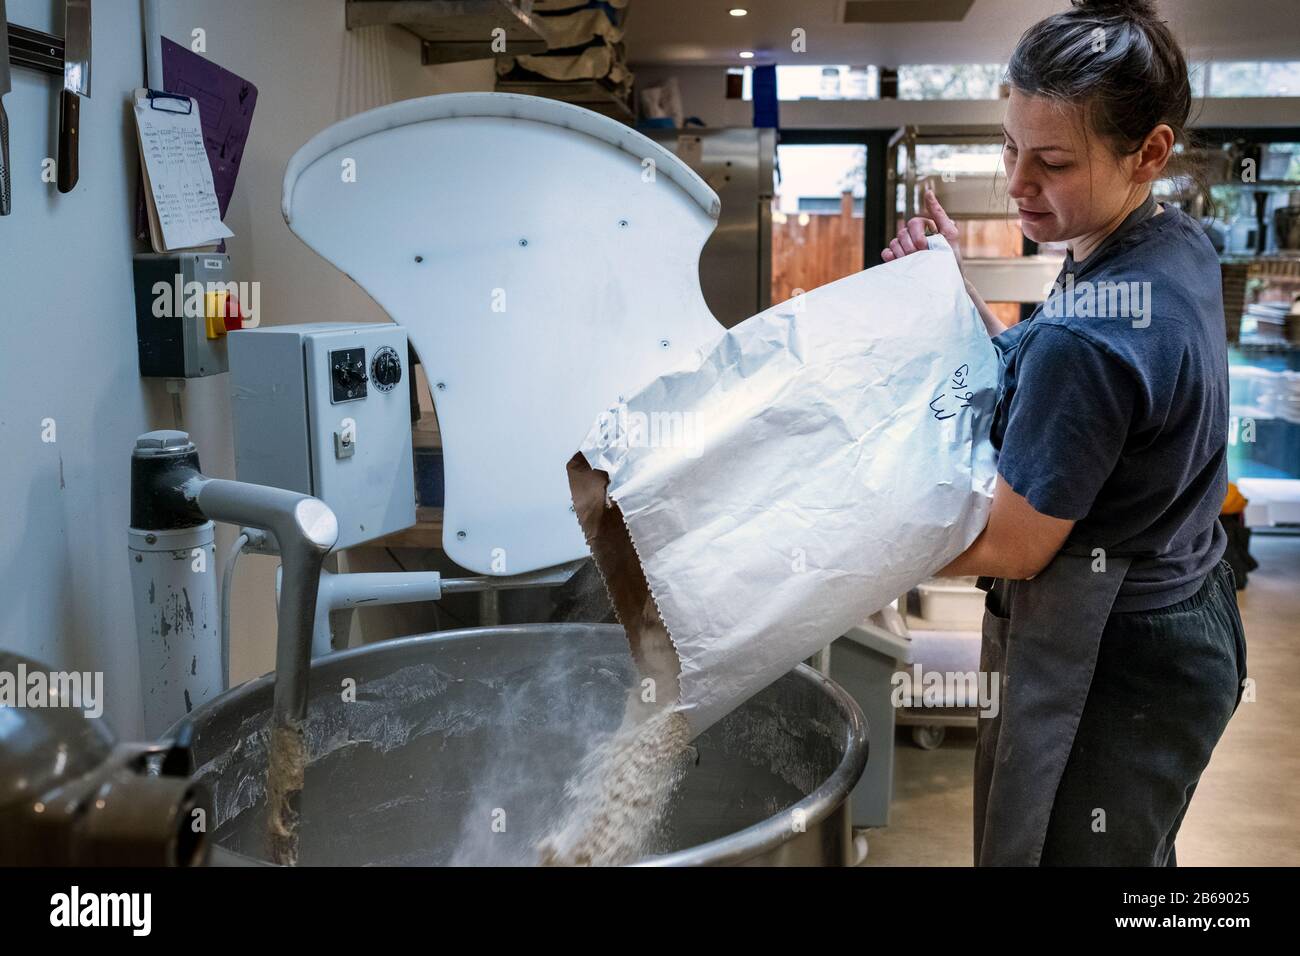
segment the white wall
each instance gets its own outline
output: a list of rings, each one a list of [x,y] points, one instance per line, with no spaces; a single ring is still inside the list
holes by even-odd
[[[137,158],[126,95],[143,82],[141,19],[137,0],[98,0],[93,9],[93,97],[82,108],[80,183],[68,196],[40,181],[40,162],[56,152],[57,80],[15,69],[13,91],[3,98],[10,119],[14,212],[0,224],[0,450],[0,644],[58,668],[104,671],[108,718],[120,736],[140,733],[142,717],[126,544],[130,450],[139,432],[174,425],[163,383],[139,379],[136,361],[131,263]],[[260,97],[227,222],[236,237],[227,243],[237,279],[260,281],[262,321],[269,324],[323,320],[383,320],[383,314],[355,285],[308,250],[285,226],[279,212],[283,167],[294,150],[315,132],[346,115],[390,101],[441,92],[492,88],[491,61],[422,68],[416,38],[395,29],[343,30],[343,0],[165,0],[162,29],[173,41],[189,43],[194,28],[206,31],[207,57],[253,81]],[[231,677],[238,682],[273,666],[273,560],[245,557],[235,580]],[[206,473],[234,477],[226,375],[192,381],[185,396],[185,426],[197,443]],[[7,0],[9,21],[61,34],[61,4],[45,0]],[[57,441],[41,442],[41,421],[55,420]],[[235,532],[221,528],[217,554],[223,554]]]

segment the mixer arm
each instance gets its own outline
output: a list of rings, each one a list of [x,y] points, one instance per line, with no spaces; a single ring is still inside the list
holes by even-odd
[[[337,539],[337,520],[329,507],[314,497],[282,489],[206,477],[197,473],[183,485],[184,494],[210,519],[267,530],[275,536],[283,564],[283,592],[278,603],[278,623],[273,714],[277,724],[299,723],[305,718],[312,632],[323,560]]]
[[[278,604],[276,661],[271,724],[271,756],[267,786],[268,822],[272,857],[277,863],[296,863],[298,803],[308,758],[305,740],[305,729],[312,634],[323,559],[338,539],[338,523],[332,510],[320,499],[287,490],[203,476],[197,473],[182,485],[184,495],[211,519],[264,529],[275,536],[282,559],[284,592]]]

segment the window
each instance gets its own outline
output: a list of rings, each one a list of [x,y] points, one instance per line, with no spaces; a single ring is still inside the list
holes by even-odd
[[[862,100],[879,98],[879,73],[877,68],[843,65],[776,65],[778,99],[783,101],[802,100]],[[744,77],[742,95],[744,100],[752,100],[752,67],[728,70],[733,73],[743,71]]]
[[[1194,97],[1247,97],[1300,96],[1300,61],[1208,61],[1189,64],[1189,78]],[[926,64],[899,66],[898,71],[898,97],[904,100],[974,100],[999,98],[1007,69],[1003,64]],[[875,66],[825,65],[807,66],[776,65],[779,100],[866,100],[879,98],[879,69]],[[752,67],[732,68],[727,72],[743,74],[743,99],[752,100]]]
[[[1212,97],[1261,97],[1284,96],[1300,97],[1300,61],[1258,62],[1234,61],[1208,63],[1207,90],[1205,94]]]
[[[951,144],[934,144],[918,143],[916,147],[918,174],[922,176],[942,176],[946,174],[984,174],[992,176],[1003,171],[1002,148],[1001,143]],[[905,157],[900,149],[900,176],[904,171],[903,164]]]
[[[960,64],[956,65],[901,65],[898,70],[899,99],[948,99],[952,100],[973,99],[997,99],[1006,66],[998,64]]]

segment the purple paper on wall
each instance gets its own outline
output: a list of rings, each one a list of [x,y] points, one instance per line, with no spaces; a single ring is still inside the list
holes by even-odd
[[[192,97],[198,104],[205,146],[210,163],[220,211],[224,219],[232,195],[250,128],[258,91],[252,83],[176,43],[164,37],[162,41],[164,91]],[[148,242],[148,226],[142,195],[137,215],[137,236]]]

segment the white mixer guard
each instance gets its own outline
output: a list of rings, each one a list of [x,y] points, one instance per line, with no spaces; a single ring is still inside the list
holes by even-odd
[[[518,574],[581,558],[589,552],[572,508],[565,466],[601,412],[672,368],[695,363],[723,332],[703,301],[698,274],[699,253],[718,222],[719,200],[711,188],[672,153],[617,121],[563,102],[512,94],[464,92],[399,102],[340,121],[311,139],[290,159],[283,183],[283,215],[294,234],[359,284],[398,323],[406,328],[430,381],[443,444],[445,476],[444,549],[459,565],[483,574]]]

